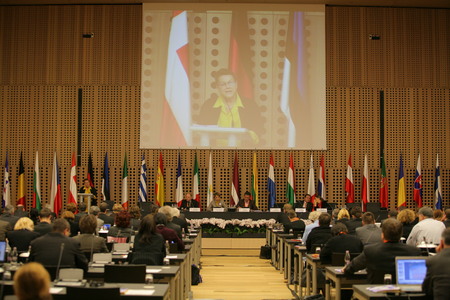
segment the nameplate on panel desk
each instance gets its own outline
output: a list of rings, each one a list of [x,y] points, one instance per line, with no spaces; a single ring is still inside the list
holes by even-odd
[[[327,209],[325,208],[317,208],[316,211],[318,212],[322,212],[326,213],[327,211]]]
[[[250,208],[239,208],[239,212],[250,212]]]
[[[200,208],[189,208],[189,212],[200,212]]]
[[[213,208],[213,212],[224,212],[225,211],[224,208]]]
[[[306,208],[296,208],[295,211],[297,213],[302,213],[306,212]]]
[[[281,208],[270,208],[270,212],[281,212]]]

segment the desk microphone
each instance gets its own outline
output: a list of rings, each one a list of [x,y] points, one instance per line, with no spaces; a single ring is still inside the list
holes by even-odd
[[[62,256],[64,250],[65,244],[66,243],[61,243],[60,251],[57,265],[55,277],[55,282],[59,281],[59,272],[61,264]]]
[[[93,256],[94,240],[95,236],[93,232],[92,237],[91,247],[90,256],[90,262],[94,261],[93,260]]]
[[[430,256],[430,254],[428,246],[426,239],[425,235],[424,237],[423,235],[423,240],[424,240],[427,253],[427,256]]]

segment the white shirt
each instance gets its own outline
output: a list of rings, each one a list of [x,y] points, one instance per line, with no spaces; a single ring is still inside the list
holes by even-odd
[[[431,218],[426,218],[414,226],[408,238],[406,243],[409,245],[416,246],[424,241],[428,244],[430,243],[438,245],[440,242],[442,233],[445,229],[445,225],[440,221],[435,220]]]

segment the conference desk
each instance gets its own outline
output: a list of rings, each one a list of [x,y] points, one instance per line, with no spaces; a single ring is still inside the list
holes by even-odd
[[[293,258],[295,255],[294,251],[294,247],[302,243],[301,239],[299,239],[283,238],[285,262],[284,274],[284,278],[287,279],[289,284],[293,281],[294,281],[296,277],[294,260]],[[294,273],[293,271],[292,273],[292,268],[294,265]]]
[[[307,296],[312,295],[316,295],[318,291],[317,274],[318,267],[322,265],[320,259],[319,254],[306,254],[306,294]]]
[[[325,300],[331,300],[331,282],[334,282],[335,286],[335,300],[341,300],[341,294],[340,292],[342,288],[350,288],[356,284],[363,284],[367,282],[367,272],[364,270],[362,270],[350,275],[345,275],[341,271],[344,266],[325,266],[325,276],[326,280],[325,289]]]
[[[188,220],[195,219],[212,218],[225,219],[223,220],[240,219],[238,220],[247,219],[255,220],[266,219],[266,220],[273,219],[277,219],[282,212],[260,212],[256,211],[250,212],[203,212],[191,212],[185,211],[183,213]],[[303,219],[307,219],[309,214],[310,213],[298,213],[299,218]]]
[[[277,247],[279,250],[279,262],[278,266],[281,273],[283,273],[286,267],[285,250],[284,242],[286,238],[290,238],[289,239],[293,237],[293,234],[278,233],[276,234],[277,240]]]
[[[368,288],[376,287],[380,285],[370,285],[365,284],[361,285],[353,285],[353,299],[366,300],[391,299],[415,299],[419,300],[424,299],[428,299],[431,297],[426,297],[426,295],[422,293],[395,293],[375,292],[369,291]]]
[[[307,250],[305,245],[295,245],[294,248],[294,289],[295,293],[300,297],[298,298],[303,298],[302,280],[302,276],[304,268],[304,260],[303,262]]]

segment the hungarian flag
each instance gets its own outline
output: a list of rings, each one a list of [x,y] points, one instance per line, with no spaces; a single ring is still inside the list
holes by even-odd
[[[105,153],[103,170],[102,179],[102,193],[105,201],[108,200],[110,200],[110,190],[109,173],[109,169],[108,154],[107,152]]]
[[[309,177],[308,181],[307,194],[311,195],[311,202],[315,203],[314,202],[314,199],[316,194],[315,187],[315,179],[313,163],[313,157],[311,153],[310,158]]]
[[[379,197],[380,207],[384,208],[388,208],[389,203],[388,192],[388,182],[385,163],[384,156],[381,156],[381,171],[380,176],[381,174],[380,184]]]
[[[286,193],[287,202],[292,205],[294,205],[296,201],[295,192],[295,184],[294,165],[293,156],[291,152],[290,157],[290,159],[287,178],[288,178],[287,184]]]
[[[6,206],[11,204],[10,199],[10,191],[11,187],[10,182],[9,165],[8,158],[8,153],[6,153],[6,159],[4,173],[4,179],[3,194],[2,207],[6,207]]]
[[[235,206],[239,202],[240,192],[239,178],[239,174],[238,159],[237,152],[235,152],[234,166],[233,171],[232,180],[231,191],[230,206]]]
[[[256,206],[259,206],[258,191],[258,172],[257,167],[256,152],[253,152],[252,174],[252,190],[251,188],[252,199],[255,203]]]
[[[213,201],[214,197],[213,186],[213,178],[212,159],[212,151],[210,151],[209,161],[208,168],[208,180],[207,203],[207,207],[209,207],[209,204]]]
[[[406,191],[405,182],[404,169],[402,155],[400,155],[400,161],[398,177],[398,186],[397,203],[397,207],[406,206]]]
[[[182,171],[182,167],[180,153],[178,153],[178,160],[177,173],[176,190],[176,194],[175,199],[177,203],[178,206],[182,206],[181,205],[183,198],[183,186]]]
[[[60,211],[62,208],[61,185],[59,172],[59,168],[56,153],[55,151],[54,156],[52,174],[51,188],[50,195],[50,205],[54,212],[58,215]]]
[[[421,208],[423,206],[422,201],[422,182],[421,165],[421,161],[420,152],[418,156],[418,157],[414,183],[414,191],[413,196],[414,200],[416,203],[417,207]]]
[[[93,161],[92,157],[91,152],[89,152],[88,161],[88,166],[87,179],[89,180],[91,188],[92,187],[94,187],[94,176],[93,165]]]
[[[320,197],[325,200],[326,199],[325,192],[325,170],[324,159],[324,155],[321,156],[321,157],[319,169],[319,176],[317,189],[316,194],[319,198]],[[319,206],[322,207],[322,203],[320,201]]]
[[[140,174],[139,192],[138,201],[141,202],[147,202],[148,198],[147,193],[147,168],[145,159],[145,155],[143,154],[142,156]]]
[[[188,67],[189,63],[187,13],[186,11],[173,11],[168,47],[168,54],[166,70],[165,93],[165,99],[163,108],[162,127],[160,139],[162,146],[183,146],[190,145],[191,141],[191,135],[190,128],[191,124],[190,99],[190,88]]]
[[[369,194],[369,179],[368,162],[367,155],[365,155],[364,162],[363,176],[362,183],[362,190],[361,188],[362,196],[361,195],[362,203],[362,211],[365,212],[367,211],[367,204],[370,200],[369,199],[370,192]]]
[[[435,208],[441,210],[442,210],[443,205],[442,192],[442,186],[440,170],[438,155],[437,153],[436,167],[435,174],[434,192]]]
[[[77,204],[77,185],[76,166],[76,157],[74,151],[72,154],[72,158],[70,174],[69,183],[69,197],[68,202]]]
[[[38,155],[38,151],[36,151],[35,165],[33,177],[33,207],[40,211],[42,207],[41,202],[41,196],[40,177],[39,164]]]
[[[276,201],[276,188],[274,170],[274,161],[273,154],[271,154],[270,157],[269,167],[268,180],[268,186],[267,184],[268,192],[268,207],[271,208],[275,207]]]
[[[129,205],[129,201],[128,182],[128,171],[127,154],[125,153],[124,163],[122,173],[122,200],[121,198],[122,207],[127,210]]]
[[[347,168],[347,172],[345,185],[346,197],[346,203],[354,203],[354,186],[352,172],[352,164],[351,155],[349,155],[348,163]]]
[[[193,198],[198,202],[199,208],[200,206],[200,194],[199,189],[200,181],[199,174],[199,170],[197,158],[197,153],[195,153],[194,167],[193,180]]]
[[[164,206],[165,198],[164,176],[164,170],[162,153],[160,151],[159,157],[158,168],[156,181],[155,188],[156,201],[157,203],[160,207]]]
[[[26,204],[25,187],[25,171],[23,161],[22,151],[21,153],[19,166],[18,183],[18,196],[17,205],[23,205],[24,208],[26,208]]]
[[[235,74],[236,80],[239,83],[238,88],[238,92],[240,96],[246,99],[254,99],[252,79],[253,77],[252,69],[253,71],[251,48],[251,44],[248,23],[247,12],[243,10],[237,10],[232,12],[232,19],[230,35],[229,64],[229,69]]]

